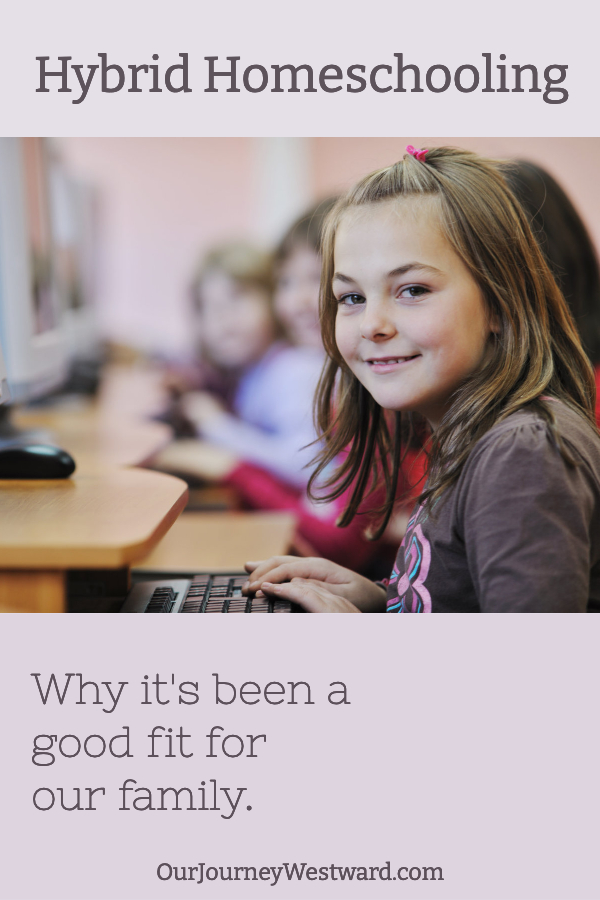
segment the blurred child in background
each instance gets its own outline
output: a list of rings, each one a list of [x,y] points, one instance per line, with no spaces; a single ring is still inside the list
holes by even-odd
[[[600,387],[600,272],[597,255],[590,236],[584,223],[567,194],[553,177],[540,166],[528,161],[519,160],[510,166],[507,173],[508,183],[527,214],[534,235],[574,317],[583,346],[595,370],[597,387]],[[600,425],[600,401],[597,394],[596,417]]]
[[[319,316],[319,295],[321,272],[320,240],[323,221],[335,202],[336,198],[330,198],[314,206],[293,223],[281,240],[274,253],[274,261],[276,285],[274,300],[276,315],[290,341],[295,345],[315,349],[324,360],[324,354]]]
[[[268,255],[246,245],[229,245],[214,251],[207,256],[195,280],[193,294],[198,332],[202,355],[228,378],[234,377],[235,385],[229,409],[206,392],[190,392],[183,400],[184,411],[201,437],[246,461],[262,467],[286,483],[300,488],[305,486],[309,476],[305,468],[314,452],[306,446],[314,440],[311,411],[313,394],[321,366],[320,356],[291,346],[281,338],[281,329],[274,315],[272,267]]]
[[[241,459],[263,468],[287,484],[301,488],[309,478],[305,468],[314,452],[305,447],[314,440],[311,412],[312,397],[321,366],[321,358],[293,347],[283,340],[273,309],[273,283],[271,259],[268,255],[248,244],[235,243],[216,248],[205,257],[192,285],[192,299],[199,358],[195,378],[188,378],[188,391],[182,394],[178,406],[191,431],[208,443],[178,441],[158,457],[159,466],[213,480],[225,478]]]

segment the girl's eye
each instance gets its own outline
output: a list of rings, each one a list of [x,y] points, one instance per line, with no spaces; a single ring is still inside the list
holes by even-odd
[[[414,299],[419,298],[430,292],[429,289],[423,285],[415,284],[403,287],[399,292],[399,296],[402,298]]]
[[[364,303],[364,298],[362,295],[355,293],[349,293],[345,294],[338,298],[338,305],[350,307]]]

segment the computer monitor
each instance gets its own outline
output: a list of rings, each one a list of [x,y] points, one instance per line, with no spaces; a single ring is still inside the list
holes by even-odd
[[[69,356],[73,359],[97,357],[99,345],[95,297],[97,281],[98,215],[98,198],[95,186],[75,176],[63,162],[58,151],[51,152],[49,174],[51,222],[54,242],[56,273],[63,311],[65,336]]]
[[[10,399],[10,394],[8,386],[7,374],[1,344],[0,347],[0,406],[8,403]]]
[[[55,389],[65,377],[67,369],[67,349],[64,320],[56,272],[55,251],[51,219],[47,145],[43,138],[0,138],[0,343],[4,351],[11,402],[15,403],[41,396]]]

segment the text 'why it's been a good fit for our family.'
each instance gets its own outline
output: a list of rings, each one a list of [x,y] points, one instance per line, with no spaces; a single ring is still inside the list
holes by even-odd
[[[214,672],[203,691],[198,680],[180,680],[171,675],[144,676],[136,687],[126,681],[90,680],[81,673],[31,673],[34,695],[43,706],[58,707],[57,713],[75,712],[80,707],[99,707],[98,711],[109,715],[132,703],[137,707],[164,708],[172,703],[183,712],[201,703],[218,707],[311,706],[324,702],[331,708],[342,708],[351,704],[346,683],[333,681],[317,690],[306,681],[285,682],[273,680],[262,686],[252,680],[236,685]],[[213,760],[257,759],[270,752],[266,733],[237,733],[230,725],[198,723],[196,719],[192,725],[149,723],[141,734],[129,725],[123,725],[117,732],[78,734],[58,728],[51,728],[33,737],[31,761],[36,767],[66,766],[71,759],[88,760],[91,767],[97,759],[110,758],[127,761],[137,756],[153,759],[185,761],[200,756]],[[223,820],[232,820],[249,788],[224,785],[208,774],[192,787],[161,787],[141,785],[129,770],[127,776],[110,789],[121,812],[190,811],[217,812]],[[33,807],[40,812],[96,811],[107,796],[107,786],[57,786],[54,782],[36,787],[32,799]],[[246,811],[252,812],[252,804],[246,804]],[[199,726],[203,734],[192,733]]]
[[[450,90],[463,94],[478,92],[487,94],[520,93],[540,94],[545,104],[562,105],[570,98],[566,83],[568,65],[554,62],[541,64],[511,62],[503,52],[495,56],[487,51],[477,56],[477,64],[470,62],[452,68],[443,63],[421,64],[399,51],[385,62],[370,66],[358,63],[345,67],[329,62],[319,68],[308,64],[247,62],[239,56],[205,56],[197,60],[185,52],[179,53],[176,62],[163,60],[156,52],[144,63],[127,63],[100,52],[92,63],[75,59],[70,55],[36,55],[37,77],[36,93],[49,94],[60,93],[74,95],[67,99],[74,105],[82,104],[92,93],[117,94],[123,91],[130,94],[151,93],[192,93],[195,89],[208,93],[240,94],[285,93],[337,93],[360,94],[367,90],[378,94],[429,93],[440,94]]]

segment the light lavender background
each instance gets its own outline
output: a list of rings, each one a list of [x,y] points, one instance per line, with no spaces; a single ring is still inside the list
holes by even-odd
[[[192,622],[178,618],[11,616],[3,617],[5,654],[2,662],[3,758],[3,898],[62,900],[190,897],[231,898],[450,898],[466,900],[598,898],[597,847],[599,802],[597,696],[599,677],[598,618],[528,615],[499,617],[282,617],[264,620],[213,617]],[[157,864],[276,865],[287,861],[323,865],[381,865],[388,859],[393,865],[442,866],[443,883],[281,883],[274,889],[258,882],[199,886],[188,882],[158,882]],[[214,812],[120,812],[116,788],[129,776],[145,787],[194,786],[213,777],[223,786],[249,788],[233,819],[224,821]],[[38,733],[114,734],[131,725],[134,760],[60,760],[45,769],[30,763],[32,737]],[[41,705],[31,672],[81,672],[86,679],[130,681],[114,714],[105,714],[99,706]],[[213,706],[212,673],[234,682],[307,680],[314,688],[315,706]],[[30,798],[38,786],[106,786],[97,812],[35,811]],[[156,674],[200,682],[202,702],[195,706],[139,706],[141,679]],[[202,755],[202,739],[216,723],[237,734],[268,734],[258,759],[207,759]],[[148,759],[143,739],[154,725],[185,729],[199,753],[190,759]],[[351,706],[333,707],[326,702],[327,686],[338,679],[347,682]]]

